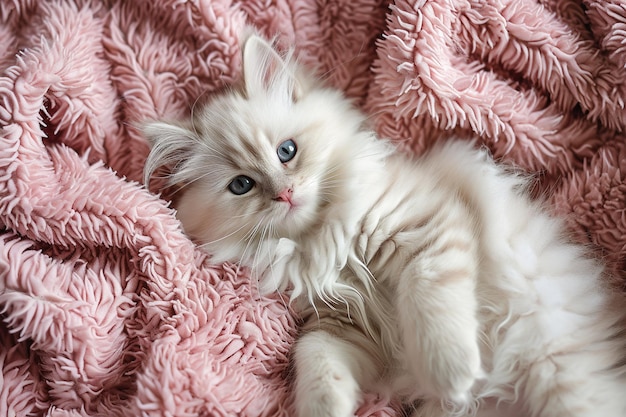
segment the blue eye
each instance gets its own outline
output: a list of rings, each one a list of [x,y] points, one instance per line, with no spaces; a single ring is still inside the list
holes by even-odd
[[[281,163],[285,163],[289,161],[294,158],[297,152],[297,147],[295,143],[292,139],[289,139],[280,144],[277,150],[277,154]]]
[[[253,188],[255,184],[254,180],[244,175],[239,175],[232,180],[228,186],[229,191],[236,195],[242,195],[247,193]]]

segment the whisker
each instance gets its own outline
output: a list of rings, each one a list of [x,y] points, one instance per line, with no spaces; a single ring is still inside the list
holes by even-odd
[[[234,215],[229,217],[229,219],[236,219],[253,215],[260,213],[264,210],[263,209],[259,209],[259,210],[253,212],[241,214],[242,215]]]
[[[229,234],[212,241],[201,244],[199,247],[204,248],[204,247],[221,241],[230,237],[238,232],[248,225],[250,223],[244,223],[241,227]]]
[[[321,179],[318,184],[321,185],[333,185],[340,184],[344,183],[344,180],[340,179]]]
[[[264,231],[264,235],[261,239],[263,240],[268,239],[268,240],[272,239],[276,239],[278,236],[275,229],[273,224],[268,224]],[[274,265],[271,261],[269,264],[270,273],[270,277],[274,285],[274,290],[277,291],[280,289],[278,283],[280,281],[275,279],[275,274]],[[276,253],[274,249],[274,252],[268,252],[270,259],[274,259]],[[281,299],[285,308],[289,308],[288,307],[282,298]]]
[[[261,223],[265,220],[266,216],[263,216],[256,224],[254,228],[252,228],[249,232],[244,235],[242,239],[246,240],[250,240],[254,238],[258,230],[261,226]]]
[[[258,245],[252,260],[252,265],[253,269],[256,269],[259,255],[259,251],[260,249]],[[264,225],[261,229],[261,230],[258,241],[260,242],[264,242],[264,237],[267,226],[268,225]]]
[[[249,232],[244,235],[240,241],[247,241],[245,248],[240,259],[240,264],[244,262],[247,253],[259,229],[267,216],[268,215],[264,215]],[[251,265],[252,270],[254,273],[254,265]]]

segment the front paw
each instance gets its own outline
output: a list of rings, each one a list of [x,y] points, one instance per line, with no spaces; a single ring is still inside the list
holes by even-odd
[[[257,273],[259,277],[259,287],[261,294],[269,294],[275,291],[283,291],[287,288],[288,280],[286,272],[288,263],[292,260],[296,247],[296,243],[289,239],[285,238],[281,238],[265,245],[261,250],[263,253],[258,258],[264,262],[257,261]]]
[[[422,386],[425,395],[456,404],[466,404],[471,398],[471,390],[475,383],[485,377],[481,364],[480,354],[478,344],[474,341],[469,341],[462,342],[457,340],[434,349],[430,354],[422,354],[412,360],[418,383]]]
[[[308,383],[304,384],[300,380],[296,388],[296,408],[298,417],[353,417],[358,399],[359,389],[357,384],[353,377],[345,370],[337,370],[317,381],[307,381]]]
[[[295,381],[295,404],[298,417],[353,417],[357,408],[361,392],[359,380],[373,380],[374,374],[378,374],[369,355],[355,345],[333,335],[320,330],[315,330],[309,333],[304,334],[296,344],[293,356],[295,363],[296,376]],[[355,329],[347,328],[346,332],[355,332]]]

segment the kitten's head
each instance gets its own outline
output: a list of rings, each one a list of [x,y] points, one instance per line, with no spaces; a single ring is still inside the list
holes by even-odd
[[[145,125],[144,132],[153,147],[146,163],[146,179],[160,166],[168,166],[171,172],[170,184],[180,188],[175,205],[186,232],[200,243],[220,261],[229,260],[239,261],[250,244],[254,245],[259,239],[285,237],[297,240],[325,220],[326,215],[350,194],[346,184],[355,173],[351,171],[351,160],[361,147],[363,117],[336,91],[324,88],[307,76],[289,55],[282,56],[265,40],[253,35],[243,45],[243,79],[239,85],[214,98],[186,122],[153,122]]]

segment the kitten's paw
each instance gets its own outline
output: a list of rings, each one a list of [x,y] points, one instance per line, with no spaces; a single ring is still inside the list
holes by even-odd
[[[480,367],[472,370],[469,366],[464,369],[458,369],[456,374],[451,379],[447,381],[448,385],[442,383],[442,390],[440,394],[441,398],[455,405],[463,406],[471,401],[473,397],[471,391],[476,382],[485,379],[485,374]]]
[[[474,344],[447,346],[426,357],[418,367],[417,372],[417,379],[428,395],[458,405],[466,404],[472,399],[471,390],[475,383],[485,378],[485,374],[482,369],[478,345]]]
[[[294,356],[296,370],[295,387],[295,403],[298,417],[349,417],[353,416],[358,404],[361,392],[358,378],[364,378],[368,370],[360,369],[372,366],[370,358],[362,351],[351,344],[335,336],[323,331],[313,331],[304,335],[295,345]]]
[[[256,269],[259,271],[260,289],[261,294],[268,294],[278,290],[281,291],[286,288],[286,269],[289,262],[291,261],[297,245],[294,241],[286,238],[281,238],[276,241],[267,242],[263,249],[264,255],[258,257],[263,261],[257,261]]]
[[[274,262],[279,263],[288,258],[294,253],[297,245],[293,240],[286,238],[280,238],[276,246],[274,256]]]
[[[300,391],[297,396],[296,406],[298,417],[353,417],[358,399],[359,389],[356,382],[351,375],[333,372],[315,386],[307,387],[300,387]]]

